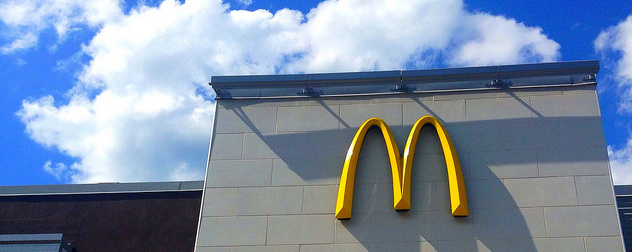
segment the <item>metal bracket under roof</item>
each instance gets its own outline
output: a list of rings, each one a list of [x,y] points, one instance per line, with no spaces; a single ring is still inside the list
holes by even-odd
[[[508,89],[595,84],[597,74],[599,70],[599,60],[594,60],[580,61],[475,67],[439,69],[336,73],[306,74],[223,76],[212,76],[210,84],[217,94],[217,99],[250,99],[273,98],[324,97],[412,93]]]

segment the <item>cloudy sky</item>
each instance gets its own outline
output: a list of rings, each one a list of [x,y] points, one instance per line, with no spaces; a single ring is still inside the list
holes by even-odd
[[[598,90],[611,166],[616,184],[632,184],[632,2],[625,0],[603,3],[596,1],[529,1],[529,5],[512,5],[503,1],[420,0],[396,0],[283,1],[241,0],[224,2],[217,0],[162,1],[74,0],[0,0],[0,116],[2,152],[0,156],[0,185],[187,180],[203,178],[215,96],[207,85],[211,75],[304,73],[436,68],[594,59],[601,59]]]

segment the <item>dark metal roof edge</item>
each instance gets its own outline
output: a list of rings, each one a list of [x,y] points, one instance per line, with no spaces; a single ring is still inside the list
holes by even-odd
[[[553,62],[509,65],[434,69],[414,70],[375,71],[371,72],[354,72],[307,74],[273,75],[214,76],[212,76],[210,84],[215,89],[235,89],[246,88],[251,89],[255,88],[259,89],[285,87],[310,86],[326,83],[330,86],[344,85],[349,82],[358,83],[374,84],[393,81],[400,81],[423,79],[446,82],[468,78],[485,78],[531,77],[576,74],[596,74],[599,70],[599,60],[583,60],[581,61]]]
[[[504,90],[506,91],[511,90],[518,90],[530,88],[544,88],[567,87],[574,87],[592,85],[596,85],[596,82],[584,82],[572,84],[573,83],[563,84],[550,84],[527,86],[511,87],[507,87],[503,89],[492,87],[466,88],[468,89],[441,89],[422,91],[413,91],[403,94],[431,94],[436,93],[459,92],[487,91]],[[404,93],[385,92],[383,93],[373,93],[351,94],[342,94],[326,95],[318,96],[321,98],[350,97],[376,96],[379,95],[400,95]],[[293,99],[300,98],[296,96],[282,96],[268,97],[254,96],[250,97],[246,96],[241,97],[232,97],[228,99],[241,100],[239,99],[246,100],[258,99],[277,98],[282,99],[284,98]],[[222,100],[227,99],[221,97],[216,97],[217,100]]]
[[[201,191],[203,188],[203,181],[183,181],[179,182],[150,182],[128,183],[110,183],[88,184],[73,184],[51,185],[8,186],[0,186],[0,196],[16,196],[39,195],[62,195],[75,194],[79,195],[84,194],[98,194],[121,193],[135,193],[158,192],[196,191]]]
[[[614,185],[614,188],[615,196],[619,197],[628,196],[632,196],[632,185]]]
[[[23,242],[27,241],[46,242],[46,243],[53,242],[61,242],[63,239],[63,233],[29,233],[25,234],[0,234],[0,243],[13,242]]]

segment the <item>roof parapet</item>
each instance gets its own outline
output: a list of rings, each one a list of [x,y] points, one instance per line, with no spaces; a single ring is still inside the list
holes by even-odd
[[[335,73],[272,75],[212,76],[210,84],[217,94],[217,99],[251,99],[274,98],[324,97],[410,93],[510,89],[524,88],[596,84],[596,75],[599,70],[599,60],[594,60],[580,61],[474,67],[438,69]]]

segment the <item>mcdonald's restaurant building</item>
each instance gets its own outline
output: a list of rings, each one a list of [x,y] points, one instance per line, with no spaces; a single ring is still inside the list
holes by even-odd
[[[259,76],[215,76],[210,83],[217,94],[215,115],[205,181],[114,184],[0,187],[0,251],[196,251],[200,252],[273,251],[624,251],[624,246],[611,177],[596,90],[597,60],[535,64],[424,70]],[[620,206],[629,206],[632,189],[619,188]],[[624,233],[632,224],[632,219],[624,215],[631,211],[623,209]]]
[[[569,62],[429,70],[254,76],[219,76],[211,78],[211,85],[217,94],[216,111],[195,247],[198,252],[223,251],[623,251],[623,245],[596,91],[596,75],[599,69],[599,61]]]

